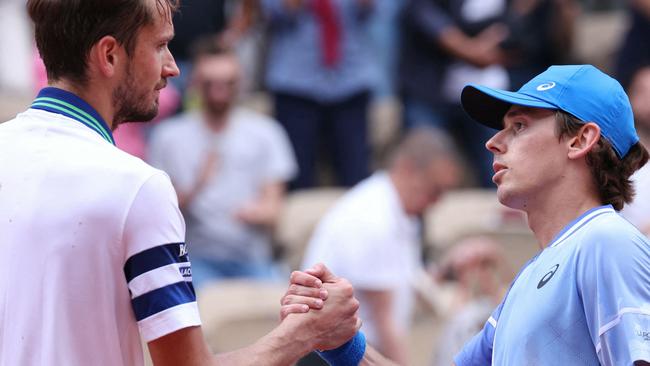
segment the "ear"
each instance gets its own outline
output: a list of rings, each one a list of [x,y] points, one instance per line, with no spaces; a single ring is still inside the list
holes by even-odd
[[[588,122],[581,127],[575,136],[567,140],[569,150],[568,151],[568,157],[571,159],[577,159],[582,158],[588,154],[593,148],[600,138],[600,127],[596,124],[592,122]]]
[[[91,67],[103,76],[109,78],[114,76],[119,68],[120,63],[126,62],[126,53],[122,45],[112,36],[105,36],[92,46],[89,55],[89,67]]]

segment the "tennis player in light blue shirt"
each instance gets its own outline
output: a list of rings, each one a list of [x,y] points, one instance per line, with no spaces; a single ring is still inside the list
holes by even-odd
[[[455,358],[455,365],[645,365],[650,361],[650,241],[616,212],[634,196],[628,177],[647,161],[648,154],[638,141],[631,108],[628,99],[619,83],[592,66],[553,66],[529,82],[516,93],[469,85],[463,91],[462,102],[467,113],[476,120],[500,131],[485,144],[494,155],[494,179],[500,201],[507,206],[523,210],[527,213],[530,226],[542,248],[541,252],[529,261],[520,272],[502,302],[487,321],[482,331],[473,338]]]
[[[532,260],[521,272],[501,306],[492,315],[481,332],[468,344],[456,360],[457,365],[508,365],[525,364],[548,365],[632,365],[634,360],[650,360],[650,307],[648,303],[650,280],[650,246],[645,238],[610,206],[600,206],[586,212],[560,232],[548,247]]]

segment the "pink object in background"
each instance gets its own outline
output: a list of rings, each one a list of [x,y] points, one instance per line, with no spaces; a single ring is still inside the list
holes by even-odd
[[[117,147],[144,160],[147,148],[147,142],[145,130],[151,126],[151,123],[126,123],[119,126],[113,133]],[[181,99],[180,94],[170,83],[166,88],[162,89],[159,98],[159,113],[152,123],[157,123],[158,121],[170,116],[175,112],[180,104]],[[34,49],[34,60],[33,67],[36,92],[48,85],[45,67],[41,58],[36,49]]]

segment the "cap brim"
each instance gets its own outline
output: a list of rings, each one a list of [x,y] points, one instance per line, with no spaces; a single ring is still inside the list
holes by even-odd
[[[463,88],[461,95],[461,104],[466,113],[474,120],[489,127],[496,129],[503,129],[503,117],[512,105],[517,105],[540,108],[553,109],[557,109],[558,107],[548,102],[520,93],[495,89],[473,84],[469,84]]]

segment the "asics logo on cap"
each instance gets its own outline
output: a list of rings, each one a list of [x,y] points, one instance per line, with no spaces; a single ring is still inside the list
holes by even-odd
[[[555,87],[556,85],[556,83],[554,82],[548,82],[550,83],[546,83],[539,85],[536,89],[539,91],[543,91],[551,89]]]

